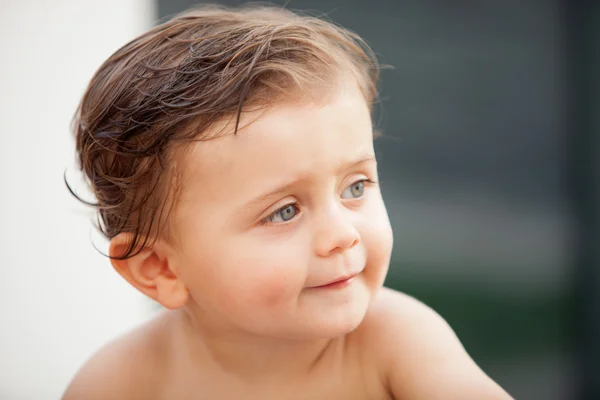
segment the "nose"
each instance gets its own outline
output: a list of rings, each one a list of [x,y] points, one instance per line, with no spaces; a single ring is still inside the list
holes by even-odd
[[[360,242],[360,234],[352,222],[349,210],[345,210],[341,204],[333,204],[318,216],[317,229],[314,237],[316,253],[323,258],[337,252],[342,252],[355,246]]]

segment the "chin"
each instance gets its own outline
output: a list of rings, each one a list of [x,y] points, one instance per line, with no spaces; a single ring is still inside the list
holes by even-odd
[[[329,339],[345,335],[353,331],[358,328],[364,319],[370,302],[369,296],[366,295],[343,306],[338,307],[337,310],[329,310],[332,312],[317,314],[314,324],[314,333],[316,337]]]
[[[344,319],[338,321],[329,328],[330,334],[326,336],[330,338],[342,336],[350,333],[358,328],[363,321],[366,313],[366,309],[365,312],[358,314],[352,315]]]

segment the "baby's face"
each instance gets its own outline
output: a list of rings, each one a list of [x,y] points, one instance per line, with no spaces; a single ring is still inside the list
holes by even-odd
[[[334,337],[356,328],[364,316],[370,300],[382,284],[387,271],[392,245],[392,232],[378,185],[369,181],[378,181],[374,153],[371,120],[367,106],[359,91],[343,90],[325,105],[283,105],[271,108],[248,126],[243,126],[257,115],[242,117],[239,133],[195,144],[186,158],[184,188],[175,212],[175,225],[179,242],[175,262],[195,304],[201,311],[197,317],[211,324],[272,337]],[[348,277],[354,277],[334,285],[327,285]]]

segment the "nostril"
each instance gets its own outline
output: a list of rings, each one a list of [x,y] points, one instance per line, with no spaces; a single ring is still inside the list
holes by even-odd
[[[348,249],[352,248],[358,244],[359,243],[359,239],[358,235],[353,235],[353,237],[350,237],[348,241],[346,242],[346,246],[342,246]]]

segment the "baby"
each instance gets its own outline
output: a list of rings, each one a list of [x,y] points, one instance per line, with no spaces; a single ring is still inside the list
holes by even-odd
[[[74,125],[79,162],[96,196],[100,228],[110,241],[109,254],[113,267],[131,285],[166,308],[156,318],[100,349],[79,371],[64,394],[64,399],[165,399],[507,399],[511,398],[472,361],[447,323],[431,309],[411,297],[382,287],[392,248],[392,231],[378,185],[371,111],[377,96],[378,63],[370,49],[358,36],[327,21],[268,6],[225,7],[203,6],[178,16],[140,36],[114,53],[94,75],[75,116]]]

